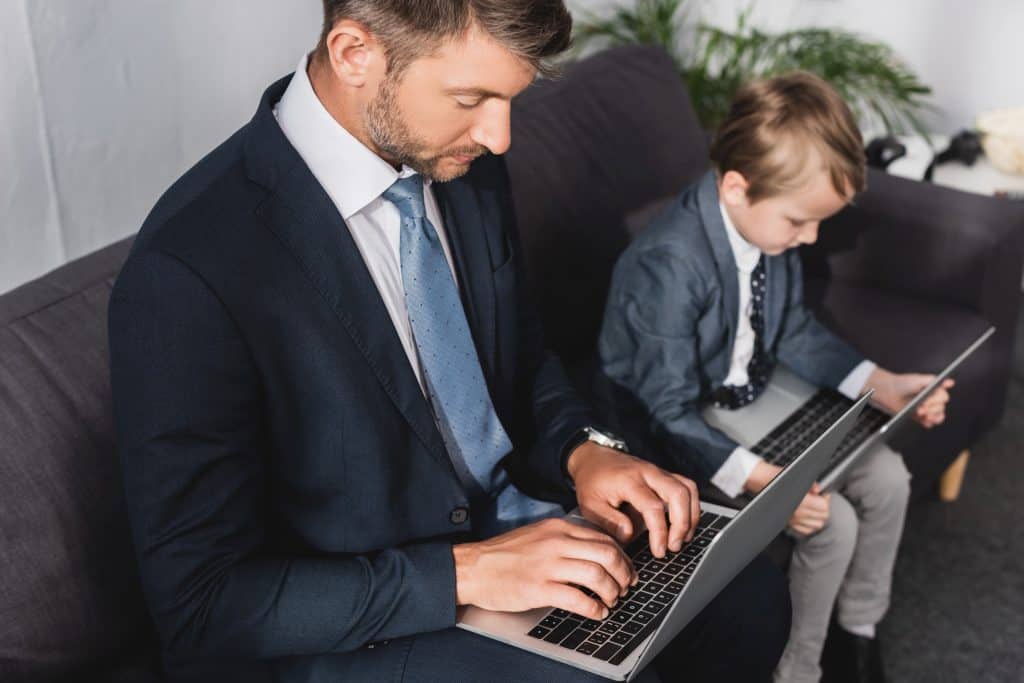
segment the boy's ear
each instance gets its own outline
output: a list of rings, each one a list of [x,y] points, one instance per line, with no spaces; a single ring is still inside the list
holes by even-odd
[[[748,203],[747,196],[747,192],[749,184],[743,175],[737,171],[733,170],[729,170],[722,176],[719,189],[720,198],[726,204],[732,206],[744,206]]]

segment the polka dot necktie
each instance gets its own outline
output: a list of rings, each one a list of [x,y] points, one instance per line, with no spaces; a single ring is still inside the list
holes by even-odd
[[[723,385],[714,394],[714,401],[718,407],[736,409],[752,403],[763,391],[771,374],[772,366],[764,350],[764,343],[765,320],[764,313],[766,290],[766,275],[765,258],[763,253],[751,274],[750,282],[751,294],[749,320],[755,336],[753,353],[747,367],[748,383],[742,386]]]
[[[397,180],[382,196],[397,207],[401,215],[400,262],[407,309],[430,403],[455,470],[472,494],[485,493],[493,502],[488,511],[497,520],[510,522],[509,526],[547,516],[556,510],[550,505],[527,497],[512,486],[500,462],[512,449],[512,444],[499,420],[490,397],[462,303],[436,229],[426,216],[422,176],[413,175]],[[486,527],[487,519],[479,521]]]

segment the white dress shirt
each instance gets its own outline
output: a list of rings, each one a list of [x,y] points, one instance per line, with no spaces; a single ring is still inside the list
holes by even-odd
[[[754,352],[755,334],[750,322],[751,306],[751,275],[762,255],[761,250],[744,239],[735,227],[724,206],[720,202],[720,210],[737,267],[739,290],[739,310],[736,337],[731,357],[730,368],[724,384],[732,386],[745,386],[749,381],[747,369]],[[744,485],[755,467],[763,459],[744,447],[737,447],[713,476],[710,481],[729,496],[738,496],[744,489]],[[838,391],[851,398],[858,398],[868,378],[877,366],[873,362],[864,360],[854,368],[838,387]]]
[[[405,165],[399,172],[363,144],[331,116],[317,96],[307,75],[307,58],[303,57],[274,112],[281,129],[329,196],[344,220],[379,292],[422,391],[425,386],[406,306],[400,263],[400,242],[401,216],[399,210],[381,196],[397,180],[416,173]],[[436,229],[453,277],[458,282],[444,225],[428,180],[424,178],[424,198],[427,217]]]

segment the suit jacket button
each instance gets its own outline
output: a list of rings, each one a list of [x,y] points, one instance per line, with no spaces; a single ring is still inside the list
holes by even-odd
[[[467,521],[469,515],[467,509],[463,507],[457,507],[451,511],[449,518],[452,524],[461,525]]]

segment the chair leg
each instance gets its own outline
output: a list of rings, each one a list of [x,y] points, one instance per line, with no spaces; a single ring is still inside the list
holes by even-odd
[[[970,456],[970,451],[965,449],[958,456],[942,475],[939,484],[939,498],[944,502],[953,502],[957,500],[960,494],[967,466]]]

